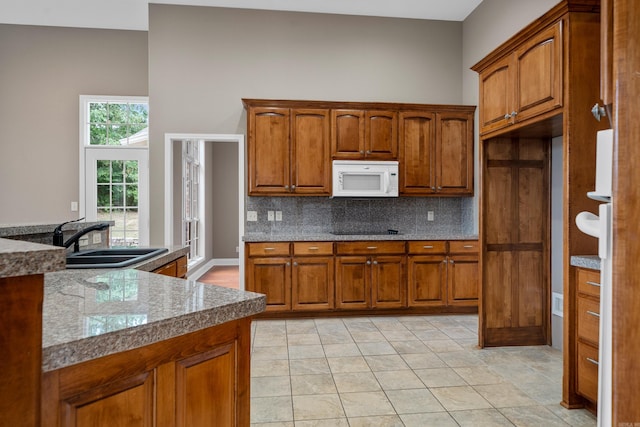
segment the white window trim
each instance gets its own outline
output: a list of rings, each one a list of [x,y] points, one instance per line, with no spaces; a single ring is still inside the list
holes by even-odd
[[[89,129],[86,125],[89,119],[87,106],[89,102],[110,102],[114,103],[121,102],[127,102],[131,103],[140,102],[149,103],[149,98],[145,96],[121,96],[99,95],[80,95],[79,98],[79,199],[79,214],[78,218],[86,217],[86,190],[85,149],[92,147],[84,142],[89,142]],[[113,147],[116,148],[127,148],[125,147]],[[105,149],[105,146],[100,147]]]

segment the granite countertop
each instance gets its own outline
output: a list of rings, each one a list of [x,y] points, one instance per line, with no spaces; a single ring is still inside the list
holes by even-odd
[[[571,256],[570,263],[573,266],[591,269],[596,270],[600,270],[601,260],[597,255],[579,255],[577,256]]]
[[[9,239],[0,238],[0,278],[12,277],[46,273],[65,269],[66,261],[66,249],[52,246]]]
[[[248,316],[264,311],[266,302],[264,295],[200,283],[193,280],[184,280],[133,269],[104,269],[100,270],[68,270],[45,274],[45,290],[43,312],[43,373],[111,354],[133,349]]]
[[[454,233],[432,234],[335,234],[329,233],[307,234],[278,234],[256,233],[249,233],[244,235],[243,240],[246,242],[266,242],[289,241],[370,241],[398,240],[402,241],[423,240],[478,240],[478,235],[471,235]]]

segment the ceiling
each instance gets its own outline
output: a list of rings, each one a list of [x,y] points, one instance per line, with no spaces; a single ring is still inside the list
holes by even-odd
[[[151,0],[0,0],[0,23],[13,24],[139,30],[148,30],[148,3],[190,5],[307,12],[354,15],[438,20],[455,21],[463,21],[483,0]]]

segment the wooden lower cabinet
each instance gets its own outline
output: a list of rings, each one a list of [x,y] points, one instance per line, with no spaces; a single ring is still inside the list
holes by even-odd
[[[595,270],[576,268],[577,288],[576,338],[577,343],[576,362],[576,377],[575,392],[590,402],[587,406],[595,408],[597,406],[598,390],[599,333],[600,301],[600,272]]]
[[[404,310],[417,309],[411,312],[473,312],[478,304],[478,241],[342,241],[338,242],[299,242],[247,243],[246,258],[246,290],[266,294],[268,314],[285,314],[292,315],[296,312],[315,312],[319,314],[330,311]]]
[[[100,358],[43,374],[42,401],[42,426],[77,427],[106,427],[119,426],[130,427],[173,426],[180,427],[249,426],[250,420],[249,402],[250,364],[250,319],[244,318],[141,348]]]
[[[152,271],[154,273],[173,277],[182,278],[186,278],[187,268],[187,256],[183,256],[162,266]]]

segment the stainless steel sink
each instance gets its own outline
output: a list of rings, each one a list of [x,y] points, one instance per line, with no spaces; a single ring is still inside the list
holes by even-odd
[[[68,254],[66,258],[67,269],[110,268],[117,268],[126,267],[169,251],[167,248],[108,248],[83,251]]]

